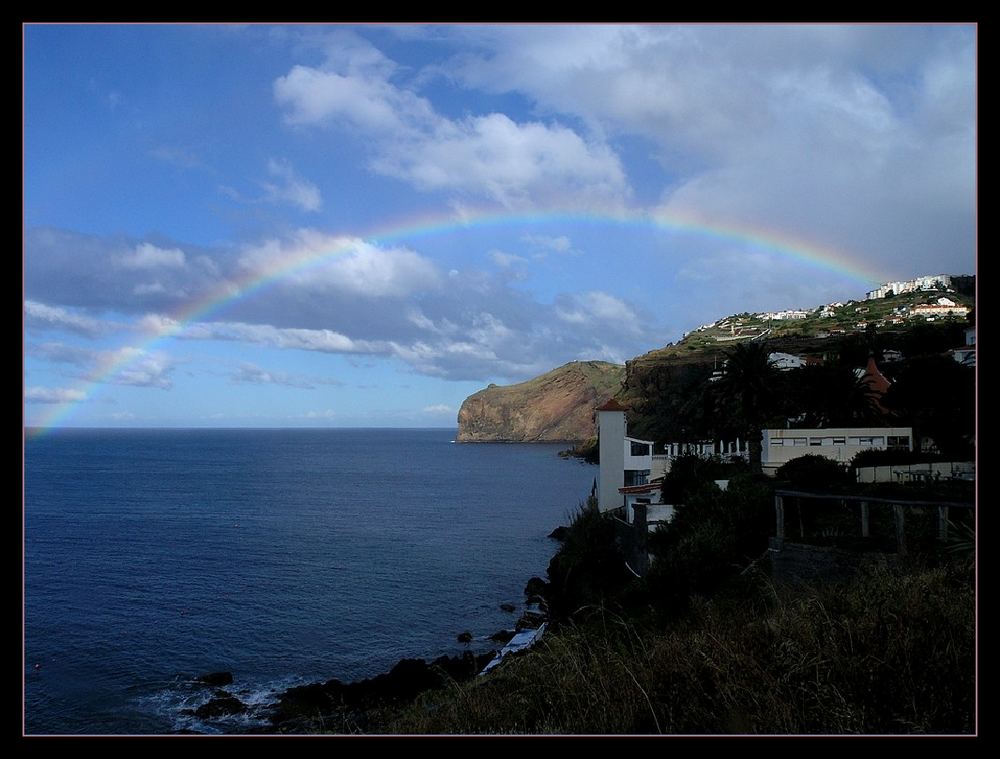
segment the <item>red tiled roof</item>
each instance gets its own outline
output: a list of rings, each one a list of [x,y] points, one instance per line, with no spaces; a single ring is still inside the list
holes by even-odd
[[[597,411],[627,411],[630,409],[623,405],[613,398],[611,398],[603,405],[597,408]]]
[[[864,376],[864,382],[876,393],[880,396],[886,392],[890,385],[889,381],[879,370],[875,362],[874,356],[870,356],[868,362]]]
[[[624,494],[632,494],[654,492],[660,489],[662,485],[662,481],[655,481],[643,485],[627,486],[618,489],[618,492]]]

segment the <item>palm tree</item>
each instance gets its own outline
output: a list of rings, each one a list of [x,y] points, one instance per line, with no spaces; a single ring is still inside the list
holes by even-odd
[[[738,345],[728,352],[723,377],[714,385],[719,394],[716,408],[723,416],[722,427],[735,431],[748,441],[750,466],[752,471],[760,473],[762,458],[762,428],[775,411],[777,399],[776,389],[777,371],[769,357],[769,348],[765,342],[747,342]]]
[[[851,368],[840,366],[806,366],[789,373],[792,384],[789,400],[789,415],[804,414],[803,427],[843,427],[876,423],[882,416],[877,402],[879,395],[866,376],[858,377]]]

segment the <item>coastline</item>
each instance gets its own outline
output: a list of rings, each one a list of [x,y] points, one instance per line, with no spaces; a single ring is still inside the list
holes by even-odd
[[[268,703],[252,704],[242,701],[230,686],[238,683],[232,672],[213,672],[186,679],[186,683],[196,691],[200,690],[209,697],[196,707],[180,710],[183,716],[195,718],[208,732],[190,727],[175,728],[172,734],[196,734],[255,735],[289,734],[294,735],[364,733],[382,710],[405,706],[427,692],[441,690],[453,684],[467,682],[481,674],[497,657],[503,647],[518,631],[543,629],[548,620],[545,602],[538,594],[547,584],[539,577],[532,577],[525,586],[523,602],[518,605],[502,602],[497,606],[512,615],[512,629],[499,630],[491,635],[478,635],[464,639],[469,633],[459,633],[456,639],[467,647],[461,653],[439,656],[432,660],[414,657],[403,657],[386,671],[368,678],[345,682],[335,677],[292,686],[280,691]],[[474,652],[469,643],[490,641],[495,644]]]

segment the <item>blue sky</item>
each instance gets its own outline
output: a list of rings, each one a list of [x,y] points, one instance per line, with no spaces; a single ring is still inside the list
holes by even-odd
[[[124,426],[453,426],[461,400],[487,384],[517,382],[577,359],[623,360],[680,339],[683,332],[729,313],[799,307],[860,297],[878,281],[938,273],[974,273],[976,260],[976,28],[970,25],[590,25],[28,25],[24,27],[24,406],[27,425]]]

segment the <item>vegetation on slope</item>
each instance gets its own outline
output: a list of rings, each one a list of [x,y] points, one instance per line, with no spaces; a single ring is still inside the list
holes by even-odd
[[[427,694],[383,727],[387,733],[534,734],[689,733],[712,734],[967,733],[973,731],[973,601],[970,578],[954,568],[925,568],[902,574],[878,569],[853,584],[780,589],[761,581],[747,597],[714,601],[696,600],[687,616],[663,627],[609,613],[596,613],[590,623],[565,627],[526,654],[484,678],[453,686],[443,694]]]

